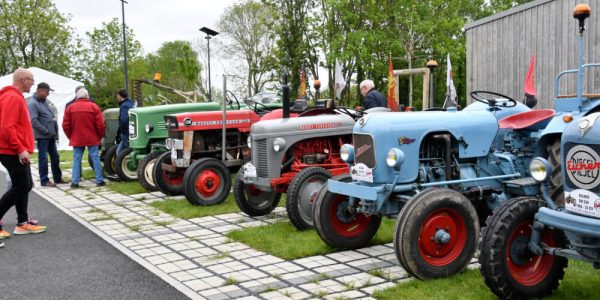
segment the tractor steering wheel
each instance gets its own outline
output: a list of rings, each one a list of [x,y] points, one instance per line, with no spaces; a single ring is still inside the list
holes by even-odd
[[[513,99],[505,95],[493,92],[487,91],[472,91],[470,94],[473,99],[477,101],[485,104],[491,107],[515,107],[518,103]],[[485,95],[486,94],[496,96],[500,98],[506,99],[508,101],[497,101],[498,98],[485,97],[481,95]]]
[[[261,106],[260,112],[269,112],[273,111],[273,109],[260,102],[249,100],[244,100],[244,101],[247,105],[253,109],[253,111],[260,115],[258,106]]]
[[[234,93],[228,90],[226,94],[227,105],[231,107],[231,109],[236,110],[233,105],[233,100],[231,100],[228,96],[234,97],[233,98],[234,100],[237,105],[237,109],[238,111],[241,107],[240,103]]]
[[[346,107],[341,106],[337,106],[336,108],[335,106],[335,110],[338,110],[343,113],[346,114],[356,120],[361,117],[362,117],[363,113],[361,112],[351,110]]]

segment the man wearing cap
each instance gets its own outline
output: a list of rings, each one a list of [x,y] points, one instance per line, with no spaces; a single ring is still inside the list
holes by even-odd
[[[58,136],[58,127],[56,119],[56,115],[51,108],[48,102],[47,97],[52,90],[47,83],[42,82],[37,85],[37,89],[28,105],[29,112],[39,155],[38,161],[40,182],[42,186],[48,186],[53,187],[59,183],[63,183],[62,178],[62,173],[60,167],[60,158],[57,149],[56,141]],[[50,181],[48,177],[48,154],[50,157],[52,174],[54,182]]]

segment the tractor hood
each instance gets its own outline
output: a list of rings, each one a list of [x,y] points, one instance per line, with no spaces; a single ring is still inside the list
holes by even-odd
[[[292,118],[269,120],[263,120],[253,125],[251,131],[255,138],[278,137],[294,135],[310,135],[323,136],[335,134],[347,134],[351,133],[355,122],[350,116],[342,114],[323,114],[321,115]]]
[[[353,128],[353,137],[356,154],[355,161],[365,163],[368,167],[372,168],[375,182],[386,182],[394,176],[393,170],[386,164],[387,153],[393,148],[397,148],[404,152],[405,158],[400,171],[400,182],[412,182],[416,179],[418,171],[420,147],[422,142],[427,135],[435,133],[450,133],[458,147],[458,157],[463,158],[486,156],[498,131],[498,124],[496,118],[488,111],[476,111],[460,112],[453,112],[405,112],[374,114],[368,115],[360,119]]]
[[[174,113],[178,113],[184,111],[210,111],[219,110],[221,106],[215,102],[205,102],[201,103],[186,103],[163,105],[144,107],[137,107],[130,110],[132,113],[148,115],[153,114],[165,115]]]
[[[223,111],[207,111],[205,112],[192,112],[169,115],[165,116],[165,121],[168,129],[180,131],[192,131],[209,130],[222,129],[223,119]],[[253,110],[240,110],[238,111],[226,111],[226,123],[228,129],[238,129],[242,132],[249,132],[251,124],[258,122],[260,118]]]

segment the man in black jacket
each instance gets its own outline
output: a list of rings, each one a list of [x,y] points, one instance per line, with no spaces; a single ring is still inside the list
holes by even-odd
[[[385,96],[374,88],[374,84],[372,80],[367,79],[360,83],[360,90],[361,94],[365,97],[363,101],[362,109],[363,111],[371,108],[380,107],[387,107],[387,100]]]
[[[128,98],[128,93],[126,89],[122,89],[116,92],[116,96],[118,100],[119,104],[120,111],[119,116],[119,132],[120,142],[118,146],[116,151],[117,155],[129,147],[129,117],[128,113],[130,109],[134,107],[134,102]]]

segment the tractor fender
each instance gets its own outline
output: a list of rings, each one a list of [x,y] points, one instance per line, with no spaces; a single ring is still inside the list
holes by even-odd
[[[549,141],[553,140],[552,137],[562,135],[563,131],[564,131],[568,124],[572,123],[573,121],[567,123],[562,118],[568,114],[571,115],[573,120],[576,120],[580,118],[588,115],[592,113],[600,110],[600,99],[590,100],[583,106],[584,110],[569,112],[557,112],[556,114],[546,127],[541,131],[539,136],[540,142]]]

